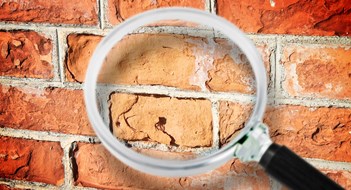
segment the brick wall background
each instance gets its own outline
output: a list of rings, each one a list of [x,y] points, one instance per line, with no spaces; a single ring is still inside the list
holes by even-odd
[[[262,54],[270,78],[269,93],[270,100],[264,120],[270,127],[270,132],[274,141],[288,146],[347,189],[351,189],[351,40],[351,3],[347,0],[334,1],[324,0],[290,0],[286,1],[266,0],[192,0],[91,0],[50,1],[38,0],[24,1],[0,0],[0,175],[0,189],[179,189],[245,189],[249,187],[256,189],[283,189],[281,185],[267,176],[260,167],[252,163],[242,163],[234,159],[215,171],[201,175],[182,178],[165,178],[150,176],[136,171],[121,163],[106,151],[95,136],[87,118],[83,99],[82,84],[89,59],[99,41],[114,26],[133,15],[153,8],[171,6],[184,6],[197,8],[225,17],[248,34]],[[195,136],[177,137],[176,129],[169,128],[176,144],[191,147],[202,147],[214,149],[227,142],[234,130],[241,126],[247,115],[237,115],[235,109],[251,109],[248,105],[231,102],[236,99],[229,93],[233,91],[248,95],[252,94],[246,83],[238,83],[236,79],[253,80],[245,66],[239,67],[226,58],[215,60],[212,68],[208,72],[210,79],[204,88],[189,83],[189,79],[194,73],[194,55],[189,55],[180,50],[176,52],[166,52],[182,59],[182,67],[166,64],[170,61],[160,55],[147,58],[159,64],[157,68],[151,64],[144,67],[136,64],[131,71],[128,64],[124,67],[133,77],[122,77],[119,83],[136,85],[131,87],[122,85],[122,91],[128,95],[118,93],[114,96],[132,100],[139,97],[141,106],[150,106],[159,101],[172,106],[184,103],[197,106],[201,112],[206,113],[208,117],[184,121],[186,125],[203,122],[204,128],[195,128],[187,132],[202,134]],[[160,34],[167,40],[176,41],[181,48],[184,39],[206,37],[213,32],[205,28],[196,27],[186,28],[174,26],[148,26],[127,38],[133,42],[153,40],[153,34]],[[155,132],[151,132],[151,140],[172,145],[172,140]],[[188,111],[181,106],[166,112],[182,118]],[[130,95],[136,93],[150,94],[150,92],[160,95],[169,95],[183,99],[170,98],[158,99],[154,96]],[[125,139],[143,139],[143,134],[125,133]],[[157,76],[148,76],[148,70],[160,70]],[[151,49],[146,45],[137,47],[147,53]],[[166,71],[174,71],[173,75],[162,74],[161,70]],[[161,156],[170,153],[153,150],[142,151],[156,151]],[[136,76],[140,81],[133,81]],[[133,112],[138,113],[137,106]]]

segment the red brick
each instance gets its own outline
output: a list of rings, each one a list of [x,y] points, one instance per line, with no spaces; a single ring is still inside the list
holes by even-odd
[[[205,7],[205,1],[203,0],[183,1],[185,0],[150,0],[146,1],[142,0],[125,0],[121,1],[117,0],[109,0],[108,3],[108,18],[110,23],[113,24],[117,24],[132,16],[145,11],[162,7],[170,7],[174,6],[183,7],[190,7],[200,9],[204,9]]]
[[[80,90],[74,90],[55,88],[40,89],[27,87],[19,88],[21,87],[14,87],[0,86],[0,126],[18,129],[25,129],[41,131],[50,131],[73,134],[94,135],[93,131],[90,126],[85,110],[85,105],[83,99],[83,92]]]
[[[351,124],[350,120],[351,116],[351,109],[343,108],[311,108],[302,106],[282,105],[281,106],[271,107],[267,109],[264,121],[269,127],[271,137],[272,137],[275,142],[285,145],[303,157],[314,158],[337,161],[351,161]],[[250,111],[237,111],[242,109],[247,110],[252,109],[246,105],[240,105],[233,103],[221,102],[220,107],[220,133],[222,143],[226,143],[228,141],[223,141],[222,139],[227,139],[241,127],[246,120]]]
[[[258,33],[279,34],[313,35],[325,35],[330,36],[334,35],[351,36],[351,4],[346,0],[337,1],[303,0],[274,1],[266,0],[262,1],[258,0],[241,0],[237,1],[225,0],[217,0],[217,11],[219,15],[224,17],[235,24],[240,28],[246,32]],[[275,2],[273,7],[270,2]]]
[[[252,107],[251,106],[230,102],[220,102],[219,113],[220,121],[219,119],[220,125],[219,123],[220,131],[220,142],[222,145],[227,143],[231,141],[235,136],[241,132],[241,130],[244,126],[245,122],[249,117],[252,111]]]
[[[52,40],[46,37],[41,34],[31,31],[0,31],[0,75],[5,76],[23,77],[38,78],[53,78],[52,51]]]
[[[63,151],[61,148],[60,143],[56,142],[48,142],[44,141],[28,140],[16,138],[6,137],[0,137],[0,144],[3,146],[0,146],[0,177],[20,180],[33,181],[47,183],[57,185],[62,185],[64,178],[64,172],[62,162]]]
[[[70,34],[67,38],[68,50],[68,52],[66,62],[65,69],[67,80],[72,82],[74,81],[79,82],[83,82],[85,78],[86,71],[91,57],[96,47],[100,41],[102,37],[101,36],[89,35]]]
[[[270,133],[275,142],[286,145],[294,151],[304,157],[315,158],[338,161],[351,161],[351,120],[351,109],[343,108],[311,108],[300,106],[280,106],[273,108],[268,108],[265,121],[270,127]]]
[[[100,81],[108,83],[127,84],[138,84],[161,85],[193,90],[232,91],[244,93],[252,93],[254,80],[251,69],[242,53],[234,46],[226,41],[218,39],[209,43],[208,39],[191,37],[183,35],[178,35],[160,34],[156,35],[146,34],[138,34],[125,37],[109,54],[104,65],[104,72],[101,72]],[[69,35],[68,40],[69,49],[66,64],[66,76],[69,81],[83,82],[85,77],[85,73],[90,57],[101,37],[88,35]],[[262,54],[268,74],[270,71],[269,62],[270,50],[266,44],[258,45],[258,49]],[[210,52],[212,48],[215,49],[214,53]],[[200,61],[204,61],[204,66]],[[153,74],[149,74],[151,70]]]
[[[300,97],[298,96],[307,97],[311,97],[343,99],[351,99],[351,52],[350,47],[342,48],[344,47],[323,47],[319,45],[306,45],[304,46],[292,44],[288,44],[283,47],[283,53],[280,65],[282,68],[283,73],[282,80],[283,80],[282,87],[290,96]]]
[[[208,76],[209,78],[206,82],[207,88],[211,91],[218,91],[231,92],[233,91],[241,93],[250,94],[254,93],[255,85],[254,86],[255,80],[252,69],[248,61],[243,53],[235,46],[231,43],[225,40],[217,39],[216,41],[219,49],[217,57],[213,64],[213,68],[208,71]],[[267,74],[268,78],[270,75],[270,59],[271,51],[266,44],[255,45],[262,56]],[[221,53],[226,54],[222,57]],[[270,81],[269,77],[267,82]]]
[[[170,145],[176,145],[193,147],[202,146],[210,146],[212,143],[212,125],[211,102],[207,100],[197,99],[182,99],[167,97],[158,97],[115,93],[110,96],[110,107],[113,132],[118,137],[127,140],[144,140],[157,142]]]
[[[75,152],[75,160],[78,167],[78,172],[76,182],[77,185],[90,187],[112,189],[185,189],[245,189],[249,188],[256,189],[269,189],[270,182],[268,177],[261,168],[260,168],[255,164],[242,164],[236,160],[231,161],[218,169],[208,173],[200,175],[181,178],[174,178],[158,177],[142,173],[131,168],[125,165],[112,156],[102,145],[87,144],[79,143],[76,151]],[[170,152],[160,152],[157,154],[163,154],[167,156]]]
[[[42,0],[38,1],[32,1],[20,2],[9,0],[3,0],[0,4],[0,21],[23,22],[47,23],[56,24],[77,24],[96,25],[98,22],[97,8],[97,4],[96,0],[82,0],[84,1],[76,0],[67,1],[63,0],[56,0],[55,2]]]
[[[351,189],[351,172],[349,171],[340,171],[326,170],[322,170],[328,177],[332,179],[346,189]]]

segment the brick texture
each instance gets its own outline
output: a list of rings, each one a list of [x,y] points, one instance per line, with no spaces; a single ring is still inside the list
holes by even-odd
[[[315,35],[325,35],[329,36],[334,35],[351,36],[351,4],[346,0],[337,1],[317,0],[299,0],[277,1],[263,0],[265,1],[255,0],[241,0],[237,1],[225,0],[217,0],[217,13],[229,20],[246,32],[258,33],[277,34]]]
[[[253,93],[254,84],[254,80],[251,69],[245,57],[234,45],[226,41],[220,39],[212,40],[181,35],[174,35],[160,34],[156,35],[144,34],[126,36],[109,54],[100,75],[101,82],[123,84],[138,84],[161,85],[186,89],[197,90],[224,91],[228,92],[232,91],[244,93]],[[68,38],[69,49],[66,64],[66,74],[67,80],[72,81],[83,82],[86,70],[90,57],[101,37],[88,35],[70,35]],[[268,75],[270,71],[269,60],[271,51],[267,45],[263,44],[257,46],[263,57]]]
[[[63,166],[61,160],[63,155],[63,151],[60,146],[60,143],[56,142],[43,142],[32,140],[27,140],[0,136],[0,166],[0,177],[3,178],[18,179],[22,180],[42,182],[57,185],[62,185],[64,176]]]
[[[300,106],[281,106],[279,107],[267,110],[267,115],[265,122],[271,127],[270,129],[271,135],[277,143],[284,144],[291,148],[294,151],[305,157],[318,158],[337,161],[351,161],[351,136],[349,132],[351,131],[351,124],[350,120],[351,116],[351,109],[341,108],[311,108]]]
[[[37,1],[25,1],[2,0],[0,3],[0,21],[23,22],[49,23],[54,24],[77,24],[96,25],[98,22],[97,9],[97,5],[96,0],[74,0],[68,1],[62,0],[58,0],[53,3],[52,1],[39,0]]]
[[[267,109],[264,121],[269,127],[271,136],[275,142],[285,145],[303,157],[316,158],[337,161],[351,161],[351,136],[349,132],[351,131],[351,124],[350,120],[351,116],[351,109],[343,108],[310,108],[302,106],[296,106],[282,105],[275,107],[271,107]],[[226,143],[231,136],[243,126],[243,124],[250,113],[250,106],[246,105],[240,105],[235,103],[221,102],[220,107],[220,134],[222,143]]]
[[[65,133],[90,135],[94,135],[85,112],[85,107],[83,99],[83,94],[81,90],[72,90],[55,88],[39,89],[27,87],[20,88],[16,87],[0,86],[0,127],[8,127],[18,129],[25,129],[43,131],[51,131]]]
[[[188,7],[213,12],[227,19],[245,32],[256,42],[256,47],[262,56],[268,77],[268,90],[273,100],[266,110],[263,120],[268,126],[273,141],[286,146],[304,158],[318,159],[325,168],[319,169],[346,189],[351,189],[351,172],[342,166],[351,162],[351,51],[350,47],[351,25],[351,4],[350,0],[197,0],[58,0],[54,1],[34,0],[0,0],[0,127],[5,134],[0,134],[0,189],[36,188],[81,189],[90,188],[105,189],[287,189],[276,184],[257,163],[242,163],[234,158],[219,168],[203,174],[178,178],[157,177],[140,172],[124,164],[108,152],[102,145],[87,137],[95,135],[87,116],[82,89],[88,65],[94,51],[106,32],[123,21],[145,11],[162,7]],[[211,30],[204,31],[201,25],[178,20],[165,20],[155,23],[145,23],[149,30],[129,34],[113,47],[105,59],[97,82],[123,86],[118,91],[98,93],[105,102],[97,106],[109,107],[101,114],[109,121],[111,133],[132,149],[142,154],[163,159],[190,159],[208,154],[213,148],[226,146],[242,129],[252,109],[252,104],[228,102],[232,97],[230,93],[252,97],[255,93],[255,80],[250,65],[238,47],[220,36],[210,37]],[[151,89],[168,89],[170,95],[158,95]],[[178,93],[209,98],[192,98],[176,97]],[[61,138],[58,142],[46,141],[58,133]],[[146,93],[135,93],[136,88],[142,88]],[[219,123],[219,131],[215,128]],[[194,37],[204,35],[209,37]]]
[[[108,0],[108,17],[110,24],[117,24],[132,16],[145,11],[152,9],[164,7],[170,7],[174,6],[183,7],[190,7],[200,9],[204,9],[205,7],[205,0],[195,0],[191,1],[181,0],[146,0],[148,1],[140,0]]]
[[[239,134],[244,126],[245,122],[249,117],[252,111],[252,106],[240,104],[239,103],[227,102],[220,102],[219,113],[220,121],[219,119],[220,135],[220,143],[223,145],[229,142]]]
[[[107,189],[142,189],[146,188],[151,189],[236,189],[247,188],[249,185],[253,189],[269,189],[270,182],[266,174],[256,164],[243,164],[236,160],[231,161],[215,171],[200,175],[181,178],[169,178],[152,176],[137,171],[125,165],[119,161],[100,145],[88,144],[79,143],[74,155],[75,155],[75,161],[78,167],[78,171],[76,181],[76,185]],[[168,157],[169,152],[157,152],[158,155],[163,154]]]
[[[67,42],[68,46],[65,69],[67,80],[73,82],[83,82],[85,77],[86,71],[91,57],[96,47],[100,41],[102,37],[101,36],[87,35],[72,34],[67,37]]]
[[[38,78],[53,78],[52,51],[52,43],[50,39],[40,34],[33,31],[0,31],[0,76],[6,76]]]
[[[117,137],[128,140],[141,140],[154,141],[170,145],[176,145],[193,147],[204,146],[210,146],[212,142],[212,125],[211,102],[207,100],[191,99],[184,99],[165,97],[156,97],[139,95],[121,94],[114,93],[110,97],[110,108],[112,121],[113,131]],[[151,110],[146,112],[145,110]]]
[[[282,68],[283,73],[282,80],[283,80],[282,85],[283,89],[291,96],[330,98],[339,99],[351,99],[351,52],[350,47],[325,47],[318,45],[303,46],[294,44],[288,44],[283,47],[283,53],[280,65]]]
[[[326,174],[328,177],[332,179],[346,189],[351,189],[351,172],[349,171],[340,171],[326,170],[322,170],[322,172]]]

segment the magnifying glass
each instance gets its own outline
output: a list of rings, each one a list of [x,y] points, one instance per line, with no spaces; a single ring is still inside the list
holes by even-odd
[[[287,148],[272,142],[268,133],[268,128],[262,121],[267,100],[267,83],[266,70],[260,54],[251,40],[235,26],[222,18],[206,12],[189,8],[162,8],[145,12],[129,19],[118,25],[100,42],[91,59],[86,76],[84,88],[84,93],[88,116],[97,135],[103,144],[113,155],[126,164],[137,170],[147,173],[160,176],[187,176],[203,173],[214,169],[222,165],[234,157],[238,158],[242,161],[252,161],[259,162],[266,172],[282,183],[293,189],[342,189],[341,187]],[[252,73],[255,81],[238,81],[243,85],[254,84],[256,89],[244,89],[240,88],[228,98],[237,103],[241,103],[253,108],[236,110],[242,112],[252,111],[243,126],[238,126],[238,131],[228,143],[218,148],[212,146],[213,140],[206,137],[205,133],[212,131],[213,122],[211,116],[211,95],[201,94],[197,97],[192,91],[204,91],[209,90],[208,71],[214,66],[210,64],[219,60],[231,64],[236,64],[234,68],[249,68],[247,72],[240,72],[238,75]],[[214,33],[219,33],[231,42],[224,42],[219,39],[207,38],[186,38],[182,35],[171,35],[151,34],[147,37],[131,33],[140,27],[163,20],[179,20],[211,27]],[[184,70],[181,64],[186,64],[190,59],[194,62],[192,70],[193,74],[188,80],[188,89],[177,90],[182,80],[178,80],[180,75],[184,78],[189,75],[189,70]],[[161,72],[170,79],[166,87],[160,87],[155,78],[155,72],[150,67]],[[200,143],[184,137],[182,132],[197,136],[201,139]],[[170,106],[179,111],[167,111],[163,106]],[[167,156],[159,156],[158,152],[171,152]],[[165,63],[157,61],[160,56],[164,57]],[[157,64],[167,64],[166,69]],[[147,51],[142,48],[132,49],[136,47],[147,47]],[[190,117],[196,118],[186,123]],[[241,49],[240,53],[232,50]],[[203,54],[195,57],[194,54]],[[146,149],[156,150],[150,152]],[[151,78],[146,78],[145,73]],[[240,93],[246,94],[240,97]]]

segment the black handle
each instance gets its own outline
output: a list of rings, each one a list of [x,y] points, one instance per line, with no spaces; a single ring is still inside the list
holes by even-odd
[[[266,172],[279,181],[284,184],[288,187],[292,189],[305,190],[342,190],[343,188],[323,174],[293,152],[284,146],[276,145],[278,144],[273,143],[267,150],[262,157],[259,163],[265,168]]]

